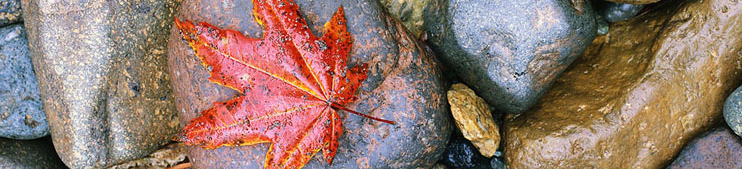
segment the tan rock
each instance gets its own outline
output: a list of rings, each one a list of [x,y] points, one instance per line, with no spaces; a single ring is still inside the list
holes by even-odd
[[[461,131],[464,137],[472,142],[473,145],[478,148],[479,152],[484,156],[488,157],[492,157],[498,148],[500,140],[499,128],[495,123],[490,111],[489,106],[485,101],[474,93],[470,88],[463,84],[459,83],[460,84],[454,84],[447,93],[448,101],[451,106],[451,110],[457,126]]]
[[[660,4],[660,8],[632,20],[614,24],[607,35],[598,38],[569,69],[560,76],[552,87],[531,110],[520,116],[508,116],[505,122],[506,141],[505,156],[509,168],[662,168],[695,136],[700,134],[721,120],[721,112],[725,98],[738,84],[742,70],[742,3],[725,0],[695,0]]]
[[[424,22],[425,11],[428,5],[430,5],[432,1],[441,1],[439,0],[379,0],[382,4],[391,15],[395,18],[401,21],[406,28],[412,32],[415,37],[419,37],[422,33],[422,29]]]
[[[171,143],[158,150],[146,157],[130,161],[110,167],[109,169],[118,169],[141,168],[164,168],[171,167],[186,160],[186,148],[183,143]]]

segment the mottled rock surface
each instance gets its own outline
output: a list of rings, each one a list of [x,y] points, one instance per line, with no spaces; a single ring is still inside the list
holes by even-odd
[[[119,169],[142,168],[163,168],[172,167],[186,160],[186,155],[187,153],[185,145],[182,143],[175,143],[175,142],[167,145],[154,152],[146,157],[130,161],[110,167],[109,169]]]
[[[0,168],[7,169],[19,169],[50,168],[48,169],[67,168],[62,162],[55,151],[50,138],[48,137],[31,140],[17,140],[2,138],[0,138]]]
[[[595,14],[589,2],[585,3],[581,0],[574,2],[566,0],[534,0],[512,1],[472,0],[450,0],[444,5],[430,5],[441,8],[431,10],[433,17],[426,17],[425,24],[428,42],[439,57],[456,72],[463,81],[494,107],[508,113],[520,113],[532,106],[557,77],[590,43],[596,34]]]
[[[341,4],[344,8],[348,28],[354,40],[348,62],[349,66],[364,63],[369,65],[368,78],[362,85],[357,94],[358,100],[345,106],[373,116],[395,121],[396,125],[391,125],[343,112],[338,112],[343,118],[343,134],[339,141],[339,148],[331,166],[324,161],[321,154],[315,155],[304,168],[377,168],[381,167],[402,168],[429,168],[439,160],[448,140],[452,128],[444,89],[441,83],[441,74],[432,56],[404,29],[403,25],[385,14],[379,2],[375,0],[351,0],[321,1],[298,0],[299,9],[315,35],[321,36],[322,27]],[[170,75],[173,79],[174,92],[181,121],[185,124],[218,101],[223,102],[235,97],[238,93],[231,89],[207,81],[208,73],[187,43],[181,40],[181,35],[173,28],[170,35],[169,54]],[[254,20],[251,1],[218,1],[197,0],[184,1],[179,11],[178,19],[209,23],[221,28],[237,30],[252,38],[262,38],[262,29]],[[234,147],[223,147],[208,150],[195,146],[189,148],[189,158],[195,168],[262,168],[264,163],[269,144]]]
[[[490,169],[490,163],[489,159],[481,155],[478,151],[476,147],[462,136],[457,133],[457,135],[453,136],[451,140],[448,144],[444,153],[442,161],[444,164],[450,168],[459,169],[467,168],[470,169]]]
[[[627,20],[637,15],[646,5],[638,5],[628,4],[616,3],[612,2],[598,1],[598,10],[600,14],[606,21],[611,22],[617,22]]]
[[[441,5],[444,0],[380,0],[381,4],[385,7],[386,11],[393,17],[401,21],[407,29],[411,32],[414,37],[420,37],[424,32],[423,27],[425,19],[424,19],[430,12],[431,14],[430,10],[439,8],[441,7],[434,7],[431,5]]]
[[[23,19],[22,15],[21,0],[0,0],[0,27],[4,27],[13,24],[21,22]]]
[[[35,75],[31,61],[26,34],[22,24],[17,24],[0,28],[0,133],[0,137],[16,139],[33,139],[42,137],[48,135],[49,131],[40,97],[38,82]]]
[[[728,125],[734,132],[734,133],[742,138],[742,87],[738,87],[727,99],[724,106],[723,112],[723,116],[725,120]]]
[[[463,84],[459,83],[453,85],[447,93],[448,101],[451,107],[451,111],[456,125],[462,133],[465,138],[472,142],[483,156],[488,157],[492,157],[495,153],[499,145],[500,141],[499,127],[495,123],[491,113],[489,105],[481,98],[474,93],[475,92]]]
[[[506,138],[505,155],[508,168],[611,168],[619,165],[628,168],[658,168],[668,164],[686,143],[721,120],[722,109],[725,99],[739,83],[742,75],[742,4],[724,0],[696,0],[679,2],[674,1],[658,5],[662,8],[628,21],[615,23],[607,35],[599,37],[568,71],[564,73],[531,111],[519,116],[509,116],[505,124]]]
[[[25,23],[27,29],[32,58],[42,94],[42,99],[56,150],[66,165],[72,168],[91,167],[98,168],[146,156],[171,140],[179,124],[170,91],[169,77],[167,71],[166,45],[177,2],[170,1],[86,0],[23,0]]]
[[[699,136],[687,144],[672,163],[666,169],[689,169],[712,168],[742,168],[742,140],[738,137],[729,129],[724,126],[719,126]]]

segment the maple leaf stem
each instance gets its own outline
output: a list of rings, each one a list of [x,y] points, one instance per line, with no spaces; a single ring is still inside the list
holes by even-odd
[[[333,102],[332,104],[331,102],[331,106],[335,108],[349,112],[357,115],[371,119],[378,121],[379,121],[390,124],[395,124],[395,122],[394,121],[386,120],[379,118],[371,116],[357,112],[353,110],[348,109],[339,105],[338,104]]]

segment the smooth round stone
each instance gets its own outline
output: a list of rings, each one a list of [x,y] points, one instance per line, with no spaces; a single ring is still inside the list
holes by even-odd
[[[103,168],[148,155],[171,141],[176,133],[179,124],[173,100],[169,74],[167,72],[167,54],[168,34],[173,21],[175,10],[181,1],[169,0],[145,1],[56,0],[23,0],[24,21],[28,34],[28,39],[34,67],[42,97],[41,97],[55,148],[66,165],[72,168]]]
[[[16,24],[0,28],[0,133],[0,137],[16,139],[33,139],[42,137],[49,134],[49,130],[40,96],[38,82],[34,73],[25,30],[22,24]]]
[[[322,26],[328,21],[339,6],[343,6],[348,27],[353,43],[348,58],[348,65],[369,64],[368,77],[355,94],[359,99],[344,106],[373,116],[396,121],[394,125],[378,122],[345,112],[338,112],[342,118],[343,129],[336,155],[331,165],[324,160],[321,152],[313,156],[304,167],[311,168],[431,168],[441,157],[453,127],[447,104],[442,75],[432,54],[407,31],[402,24],[387,14],[377,0],[337,0],[327,1],[305,0],[295,0],[300,12],[315,35],[320,37],[324,34]],[[202,111],[212,107],[214,102],[224,102],[239,95],[237,91],[208,81],[209,74],[189,45],[181,40],[182,36],[177,29],[172,29],[168,49],[170,72],[180,119],[183,126]],[[220,28],[236,30],[251,38],[262,38],[263,30],[254,19],[252,12],[252,1],[197,1],[184,1],[178,13],[178,19],[196,22],[207,22]],[[189,158],[195,168],[263,168],[269,143],[245,146],[225,147],[206,149],[196,146],[189,146]]]
[[[689,169],[712,168],[738,168],[742,167],[742,139],[733,134],[731,130],[723,126],[719,126],[697,137],[686,145],[676,158],[666,169]]]
[[[447,5],[431,6],[440,8],[431,10],[432,14],[427,16],[424,24],[427,35],[427,42],[443,62],[457,73],[460,79],[491,105],[504,112],[514,114],[521,113],[532,107],[554,81],[582,52],[596,36],[597,30],[595,19],[596,15],[590,3],[574,3],[568,0],[533,0],[511,1],[475,0],[450,0]]]
[[[736,89],[727,99],[724,106],[723,112],[723,116],[727,124],[734,132],[738,136],[742,137],[742,86]]]

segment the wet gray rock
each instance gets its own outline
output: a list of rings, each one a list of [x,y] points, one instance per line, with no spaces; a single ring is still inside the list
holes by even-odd
[[[176,132],[179,124],[172,99],[167,68],[166,46],[170,27],[173,23],[173,14],[178,3],[172,0],[148,1],[114,0],[110,1],[92,0],[22,0],[25,20],[34,67],[36,72],[49,125],[55,148],[66,165],[72,168],[81,168],[85,167],[100,168],[146,156],[170,141]]]
[[[643,9],[645,5],[640,5],[626,4],[611,2],[602,1],[598,1],[598,10],[600,14],[606,21],[611,22],[617,22],[627,20],[635,16]]]
[[[50,138],[47,137],[31,140],[17,140],[2,138],[0,138],[0,168],[7,169],[34,169],[38,168],[57,169],[66,168],[55,151]]]
[[[31,61],[26,34],[22,24],[16,24],[9,26],[0,28],[0,137],[16,139],[33,139],[42,137],[49,134],[48,127],[40,98],[38,84]]]
[[[495,1],[487,0],[451,0],[445,5],[440,5],[442,9],[434,9],[431,15],[441,17],[426,17],[425,26],[428,42],[439,57],[458,74],[460,78],[490,104],[508,113],[520,113],[532,106],[557,77],[590,43],[596,34],[595,14],[589,2],[562,0]]]
[[[736,89],[727,99],[724,106],[723,112],[723,116],[727,124],[734,132],[738,136],[742,137],[742,86]]]
[[[683,169],[712,168],[738,168],[742,167],[742,139],[734,135],[731,130],[723,126],[721,126],[713,129],[689,142],[677,156],[675,160],[666,169]]]
[[[21,0],[0,0],[0,27],[4,27],[8,25],[18,23],[22,21],[23,19],[22,15]]]
[[[440,158],[453,128],[448,109],[441,73],[433,56],[405,29],[403,25],[383,12],[383,8],[377,0],[336,0],[330,1],[296,0],[301,15],[305,17],[313,34],[322,37],[322,26],[328,21],[339,6],[343,6],[348,27],[353,43],[348,58],[348,65],[369,64],[368,78],[363,82],[356,95],[359,99],[345,106],[374,116],[395,121],[395,126],[370,120],[350,113],[339,112],[344,128],[332,166],[326,163],[320,152],[310,159],[304,168],[431,168]],[[173,82],[175,97],[182,125],[199,115],[201,111],[211,108],[215,101],[228,101],[239,94],[234,90],[207,81],[208,72],[187,43],[182,41],[178,29],[172,28],[170,38],[171,42],[168,47],[170,72]],[[199,22],[207,22],[220,28],[237,30],[248,37],[262,38],[262,29],[254,20],[251,1],[225,1],[195,0],[184,1],[178,13],[178,19]],[[257,144],[252,146],[223,147],[208,150],[195,146],[189,147],[189,158],[195,168],[262,168],[270,144]]]

